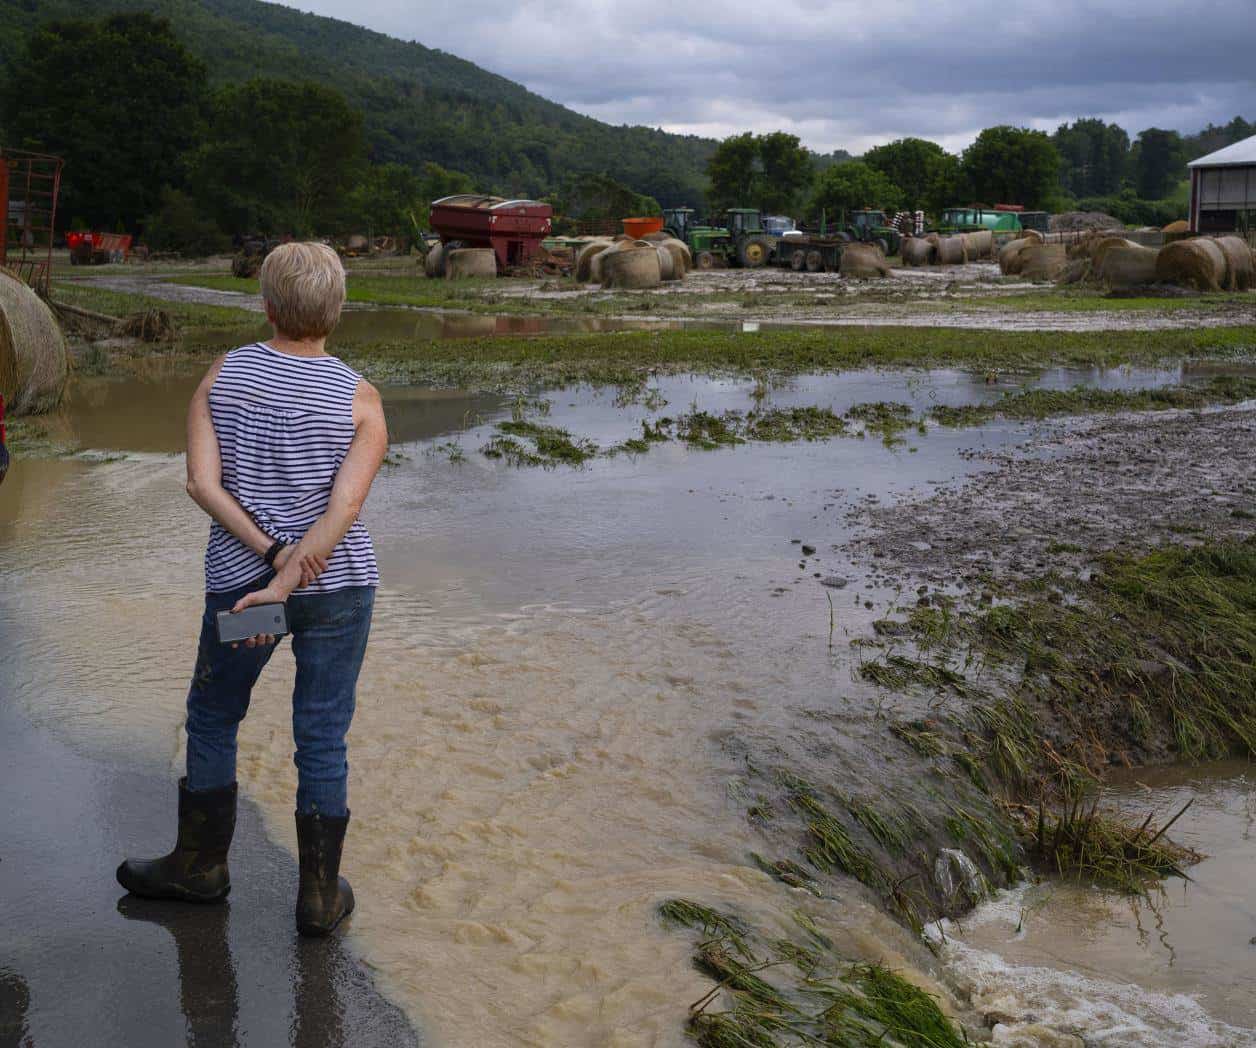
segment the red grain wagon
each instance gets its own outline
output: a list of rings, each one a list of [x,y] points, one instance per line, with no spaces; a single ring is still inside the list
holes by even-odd
[[[549,204],[531,200],[507,200],[499,197],[473,194],[460,194],[439,199],[431,204],[430,217],[431,228],[448,248],[465,247],[491,248],[496,254],[499,273],[509,267],[524,265],[541,250],[542,241],[551,234],[553,210]]]

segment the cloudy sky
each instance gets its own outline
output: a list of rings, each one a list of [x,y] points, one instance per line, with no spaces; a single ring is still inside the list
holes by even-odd
[[[1007,123],[1050,130],[1081,115],[1116,121],[1132,133],[1152,125],[1190,131],[1239,115],[1256,119],[1256,0],[902,0],[729,0],[695,3],[660,0],[520,0],[514,3],[466,0],[457,4],[390,0],[291,0],[290,6],[347,20],[467,58],[568,107],[613,123],[637,123],[718,137],[744,130],[789,130],[819,152],[843,147],[854,153],[905,134],[931,138],[956,151],[987,125]]]

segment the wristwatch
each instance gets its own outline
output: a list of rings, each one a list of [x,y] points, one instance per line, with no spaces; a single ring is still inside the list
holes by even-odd
[[[285,547],[286,543],[281,540],[275,540],[264,555],[264,560],[268,567],[274,567],[274,561],[279,552]]]

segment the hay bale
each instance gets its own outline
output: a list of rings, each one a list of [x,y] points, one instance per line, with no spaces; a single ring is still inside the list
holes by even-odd
[[[435,243],[428,251],[424,260],[425,275],[430,278],[441,278],[445,276],[446,251],[443,243]]]
[[[671,282],[680,278],[677,274],[673,254],[664,246],[656,242],[649,242],[658,257],[659,265],[660,279],[665,282]]]
[[[1087,257],[1074,257],[1068,259],[1063,273],[1057,282],[1064,285],[1083,283],[1088,279],[1091,273],[1092,263]]]
[[[0,390],[8,412],[14,415],[42,413],[54,409],[62,400],[68,375],[68,354],[64,336],[48,306],[26,284],[10,271],[0,269]]]
[[[1021,231],[1021,238],[1030,240],[1040,244],[1045,243],[1045,237],[1039,230],[1033,229],[1025,229]]]
[[[1021,275],[1030,280],[1055,282],[1064,274],[1068,261],[1064,245],[1060,244],[1029,244],[1022,253]]]
[[[172,319],[165,310],[155,308],[135,313],[119,320],[116,330],[120,336],[135,338],[147,342],[173,341],[176,333]]]
[[[495,252],[491,249],[479,248],[460,248],[449,252],[445,264],[445,279],[460,279],[476,277],[495,277],[497,273],[497,261]]]
[[[977,232],[962,234],[968,260],[979,260],[993,257],[993,233],[988,230],[982,230]]]
[[[678,256],[682,267],[677,271],[682,274],[693,270],[693,258],[689,247],[682,241],[671,236],[659,242],[669,248],[673,254]]]
[[[1126,288],[1153,284],[1156,280],[1156,266],[1159,250],[1131,243],[1124,246],[1111,246],[1093,262],[1093,271],[1097,279],[1113,288]]]
[[[575,269],[575,277],[578,282],[587,283],[594,279],[592,275],[592,267],[593,261],[596,256],[610,247],[613,241],[607,239],[599,239],[590,242],[582,247],[577,258]]]
[[[926,238],[908,237],[903,240],[901,248],[901,257],[904,264],[908,266],[923,266],[933,264],[936,260],[936,245]]]
[[[1256,285],[1256,273],[1252,251],[1245,240],[1236,236],[1223,236],[1215,240],[1226,261],[1226,272],[1224,280],[1224,288],[1229,291],[1246,291]]]
[[[889,274],[890,268],[879,246],[874,244],[852,243],[843,247],[840,260],[839,271],[842,276],[851,278],[866,279],[884,277]]]
[[[659,253],[654,244],[641,241],[629,241],[620,243],[596,257],[601,260],[602,286],[607,289],[643,289],[657,287],[662,279]]]
[[[964,238],[961,234],[939,238],[938,247],[938,261],[944,265],[965,264],[968,260]]]
[[[1110,236],[1103,236],[1092,239],[1088,244],[1086,253],[1092,262],[1096,272],[1100,272],[1103,267],[1105,258],[1110,250],[1137,246],[1134,242],[1122,237]]]
[[[1189,232],[1190,226],[1186,220],[1177,220],[1167,224],[1163,227],[1162,232],[1173,234],[1179,234]]]
[[[1019,238],[1010,241],[1001,248],[998,255],[998,261],[1001,273],[1005,275],[1015,275],[1020,273],[1023,263],[1023,253],[1025,249],[1037,243],[1029,238]]]
[[[1157,260],[1155,276],[1157,283],[1165,283],[1194,288],[1200,291],[1218,291],[1226,277],[1227,267],[1226,256],[1215,241],[1204,237],[1171,242],[1160,250]]]

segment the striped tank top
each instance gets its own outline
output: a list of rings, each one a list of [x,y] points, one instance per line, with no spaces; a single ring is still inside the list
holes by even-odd
[[[210,413],[220,448],[223,487],[234,496],[265,533],[288,544],[296,543],[326,510],[335,478],[355,433],[351,409],[360,375],[336,357],[296,357],[257,343],[228,352],[209,394]],[[378,586],[379,576],[370,535],[359,519],[329,556],[327,570],[311,585],[293,592],[293,596],[314,595],[354,586]],[[228,592],[252,582],[269,570],[262,558],[215,521],[211,525],[205,561],[206,590],[210,592]]]

